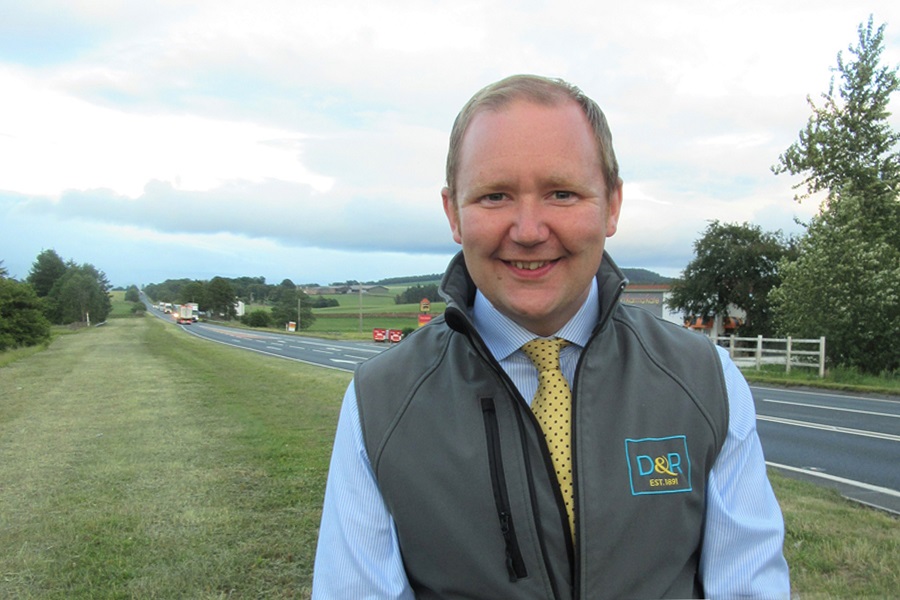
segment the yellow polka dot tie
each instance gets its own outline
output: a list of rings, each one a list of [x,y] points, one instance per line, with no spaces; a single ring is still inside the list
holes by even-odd
[[[560,369],[559,359],[561,348],[569,344],[563,339],[536,339],[524,345],[522,349],[538,369],[538,387],[532,403],[532,410],[543,430],[550,452],[562,495],[565,501],[570,529],[574,536],[574,515],[571,439],[571,406],[572,400],[570,388]]]

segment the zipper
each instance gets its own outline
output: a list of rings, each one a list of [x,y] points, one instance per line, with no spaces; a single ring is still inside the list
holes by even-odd
[[[501,532],[505,541],[506,557],[506,563],[511,583],[528,576],[516,535],[511,512],[503,467],[498,422],[493,398],[482,398],[481,400],[486,434],[491,477],[494,496]]]
[[[580,510],[579,501],[579,482],[574,473],[575,466],[578,460],[576,438],[578,429],[574,425],[577,421],[577,405],[575,401],[577,396],[584,355],[606,325],[618,305],[619,301],[629,282],[623,278],[612,292],[612,302],[608,304],[609,310],[604,311],[602,302],[600,303],[601,311],[599,319],[583,349],[582,354],[577,363],[571,387],[571,391],[573,400],[571,418],[573,425],[571,436],[571,445],[573,472],[573,495],[575,515],[575,523],[576,531],[578,531]],[[582,598],[582,579],[580,553],[578,546],[578,540],[573,540],[574,559],[572,563],[573,598],[578,599]]]

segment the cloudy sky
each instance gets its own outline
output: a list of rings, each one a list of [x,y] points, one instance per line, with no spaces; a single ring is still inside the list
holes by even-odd
[[[457,0],[298,0],[117,2],[113,0],[0,0],[0,259],[11,276],[25,278],[40,250],[54,248],[63,258],[96,265],[116,285],[156,283],[169,278],[264,276],[268,282],[326,283],[441,272],[456,249],[439,202],[448,133],[458,109],[481,86],[513,73],[535,73],[568,79],[597,100],[610,120],[626,188],[620,232],[607,245],[619,264],[676,276],[692,257],[692,245],[709,220],[756,223],[767,230],[799,231],[794,218],[806,219],[817,210],[814,202],[793,202],[795,179],[769,171],[810,116],[806,98],[826,92],[838,52],[856,41],[857,27],[873,13],[876,23],[887,23],[885,64],[900,65],[900,1],[673,1]]]

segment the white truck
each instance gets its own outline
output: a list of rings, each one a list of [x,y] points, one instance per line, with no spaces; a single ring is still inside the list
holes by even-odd
[[[176,321],[180,324],[189,324],[193,323],[193,307],[189,304],[183,304],[178,306],[178,311],[176,317]]]

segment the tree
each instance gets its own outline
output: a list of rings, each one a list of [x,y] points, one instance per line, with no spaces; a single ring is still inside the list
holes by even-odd
[[[126,290],[124,298],[126,302],[140,302],[140,295],[137,286],[131,284]]]
[[[826,336],[827,355],[832,364],[854,366],[869,372],[894,371],[900,368],[900,349],[895,345],[900,325],[900,230],[900,153],[896,150],[900,135],[890,128],[888,105],[891,96],[900,86],[897,69],[878,65],[883,48],[884,24],[874,31],[871,16],[866,27],[860,25],[858,45],[849,49],[856,59],[846,63],[839,52],[837,70],[843,80],[837,98],[833,92],[833,80],[821,109],[812,104],[813,112],[807,125],[773,170],[777,173],[803,174],[808,196],[821,190],[828,193],[800,242],[800,258],[792,265],[784,265],[782,286],[772,294],[776,323],[781,334],[806,337]]]
[[[437,284],[413,285],[395,296],[395,304],[418,304],[423,298],[427,298],[430,302],[437,302],[442,301],[439,291],[439,287]]]
[[[0,278],[0,351],[15,347],[35,345],[48,340],[50,336],[50,324],[44,315],[41,299],[37,296],[30,284],[20,282],[7,278],[4,273]]]
[[[56,283],[67,271],[67,266],[65,262],[54,249],[45,250],[38,254],[26,281],[31,284],[34,290],[39,297],[45,297],[49,295],[50,291]]]
[[[206,295],[207,293],[206,286],[202,281],[195,280],[185,284],[181,287],[177,296],[179,303],[196,303],[205,309],[207,304]]]
[[[673,310],[681,311],[690,316],[705,318],[727,314],[731,304],[746,313],[745,324],[741,328],[741,335],[769,335],[772,329],[768,297],[769,292],[780,283],[779,261],[795,256],[792,242],[778,233],[765,233],[757,226],[749,224],[721,224],[717,221],[711,221],[701,238],[694,243],[695,256],[685,269],[682,277],[673,283],[667,305]]]
[[[270,301],[277,305],[289,302],[288,300],[283,300],[283,295],[288,294],[295,294],[296,286],[291,280],[286,278],[278,285],[272,287],[267,296]],[[293,301],[296,302],[296,295],[293,296]]]
[[[805,338],[826,337],[826,351],[828,359],[832,364],[854,367],[870,373],[891,373],[900,370],[900,347],[896,344],[900,336],[900,245],[891,242],[888,236],[874,236],[869,233],[871,227],[861,207],[863,200],[852,195],[845,195],[829,209],[814,217],[799,245],[799,256],[796,261],[782,263],[783,284],[771,293],[776,326],[781,334]],[[894,210],[893,223],[894,231],[900,231],[900,210]]]
[[[799,132],[799,139],[790,146],[772,169],[776,173],[804,174],[804,180],[795,187],[806,186],[806,193],[796,199],[803,199],[817,192],[839,190],[848,185],[863,198],[896,195],[900,181],[900,156],[894,148],[900,136],[890,127],[888,106],[891,96],[899,87],[897,69],[878,65],[883,50],[884,24],[874,31],[871,16],[867,25],[858,27],[858,45],[847,49],[857,59],[846,64],[841,53],[837,55],[837,68],[833,70],[841,75],[842,81],[836,97],[833,78],[827,94],[822,94],[824,105],[819,107],[808,97],[812,113],[805,128]]]
[[[56,282],[48,295],[51,319],[55,323],[62,324],[76,322],[103,322],[113,309],[109,295],[111,287],[104,273],[89,263],[78,265],[70,261],[67,265],[66,273]]]
[[[235,302],[235,294],[233,288],[228,280],[217,276],[212,279],[207,285],[206,290],[206,301],[208,305],[208,311],[214,315],[221,315],[227,320],[231,319],[236,315]]]
[[[309,296],[296,288],[287,288],[283,281],[278,301],[271,311],[273,323],[278,326],[282,326],[291,321],[298,323],[298,329],[307,329],[312,325],[315,320],[315,316],[313,315]],[[298,318],[298,296],[300,300],[300,313]]]

